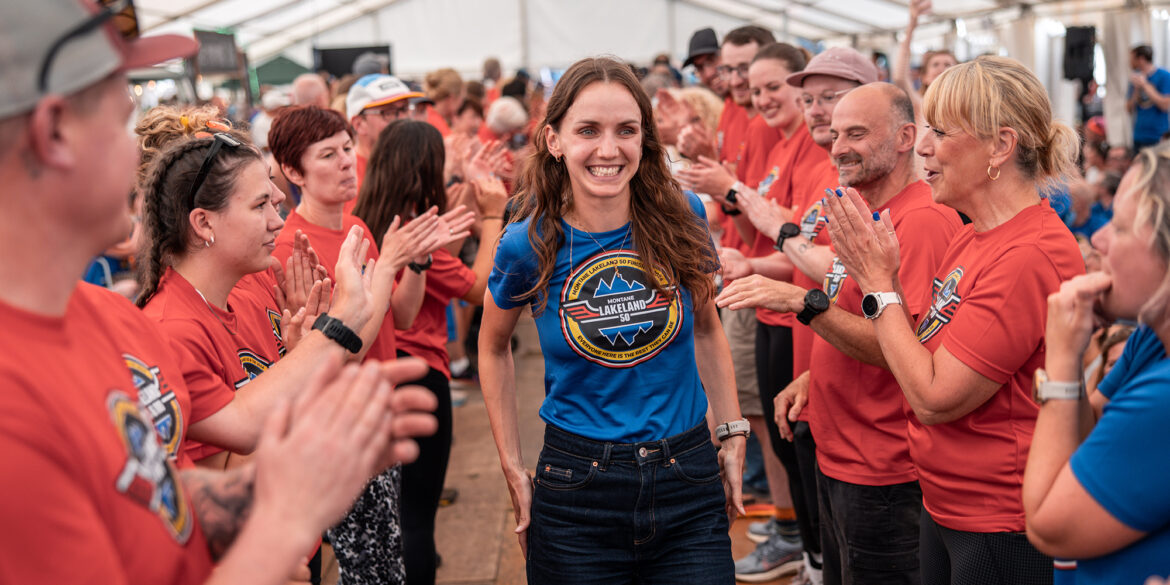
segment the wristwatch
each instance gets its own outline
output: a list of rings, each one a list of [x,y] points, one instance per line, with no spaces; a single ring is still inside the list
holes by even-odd
[[[1059,382],[1049,380],[1046,370],[1039,367],[1034,373],[1034,398],[1038,404],[1042,405],[1051,400],[1076,400],[1084,396],[1084,386],[1081,381],[1073,382]]]
[[[420,274],[428,269],[432,266],[433,262],[433,255],[428,254],[427,258],[425,262],[420,264],[412,261],[408,264],[408,268],[417,274]]]
[[[744,190],[744,186],[742,182],[737,180],[732,186],[726,194],[725,198],[729,203],[733,204],[737,204],[737,196],[740,191]]]
[[[790,222],[781,225],[774,247],[777,251],[783,252],[783,246],[785,241],[790,238],[798,236],[801,234],[801,229],[797,224]]]
[[[866,294],[863,298],[861,306],[864,316],[868,319],[875,319],[879,317],[888,305],[897,304],[903,304],[900,296],[895,292],[878,292]]]
[[[336,342],[349,352],[356,354],[361,351],[363,344],[361,338],[351,329],[340,320],[330,316],[326,313],[322,313],[314,322],[312,329],[321,331],[326,337]]]
[[[830,306],[830,299],[821,289],[810,289],[806,294],[804,300],[804,309],[796,315],[796,319],[801,323],[805,325],[809,325],[812,319],[818,315],[828,310]]]
[[[715,431],[717,439],[721,442],[732,436],[742,435],[746,438],[750,437],[750,425],[746,418],[727,422],[721,424],[716,427]]]

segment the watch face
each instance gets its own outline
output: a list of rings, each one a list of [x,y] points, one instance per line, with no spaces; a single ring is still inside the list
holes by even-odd
[[[806,305],[819,312],[822,312],[828,310],[830,303],[828,296],[822,291],[818,289],[812,289],[806,296]]]
[[[878,309],[878,303],[876,297],[870,294],[866,294],[862,300],[862,306],[863,314],[868,317],[876,314]]]
[[[781,226],[780,235],[785,238],[795,237],[801,233],[800,227],[793,223],[786,223]]]

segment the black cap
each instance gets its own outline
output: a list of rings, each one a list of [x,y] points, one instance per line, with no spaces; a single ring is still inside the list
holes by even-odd
[[[696,30],[690,39],[689,44],[689,50],[687,58],[683,63],[683,67],[691,65],[696,57],[718,53],[720,49],[718,39],[715,32],[711,27]]]

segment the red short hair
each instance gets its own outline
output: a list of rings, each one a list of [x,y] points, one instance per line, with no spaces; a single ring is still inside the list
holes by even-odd
[[[352,130],[342,115],[336,111],[309,105],[283,108],[272,122],[268,137],[269,148],[278,164],[290,166],[298,172],[303,172],[301,161],[303,154],[312,144],[331,137],[342,131],[346,131],[352,137]]]

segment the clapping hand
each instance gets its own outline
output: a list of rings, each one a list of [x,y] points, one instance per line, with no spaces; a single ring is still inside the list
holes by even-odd
[[[838,189],[835,196],[826,197],[831,220],[828,225],[831,238],[839,260],[864,293],[896,290],[895,284],[900,264],[899,244],[888,209],[877,215],[872,213],[864,200],[854,188]]]

